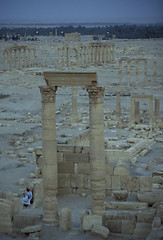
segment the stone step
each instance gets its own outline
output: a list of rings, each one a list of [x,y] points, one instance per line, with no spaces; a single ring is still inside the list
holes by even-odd
[[[139,210],[146,209],[148,208],[148,204],[144,202],[135,202],[129,201],[125,202],[127,201],[124,202],[120,201],[122,202],[115,201],[111,201],[107,203],[106,201],[105,206],[106,210],[109,209],[113,209],[128,210]]]

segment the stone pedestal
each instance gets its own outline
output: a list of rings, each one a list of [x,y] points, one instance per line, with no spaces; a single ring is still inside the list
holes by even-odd
[[[40,87],[40,91],[42,96],[42,136],[43,158],[43,170],[42,168],[43,178],[44,199],[43,208],[44,214],[43,221],[47,224],[53,225],[57,224],[58,212],[57,195],[58,181],[57,158],[56,135],[56,125],[55,104],[55,93],[57,89],[56,87]]]
[[[91,208],[93,216],[94,215],[98,215],[103,216],[105,212],[104,204],[105,192],[105,165],[104,144],[104,121],[103,102],[104,88],[102,87],[90,87],[92,88],[87,88],[88,94],[89,92],[90,114],[90,151],[91,173],[91,179],[92,201]]]

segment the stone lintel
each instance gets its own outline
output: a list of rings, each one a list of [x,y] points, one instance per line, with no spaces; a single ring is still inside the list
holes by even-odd
[[[95,72],[58,72],[51,71],[47,72],[44,72],[44,77],[47,85],[50,86],[96,86],[97,84],[97,73]]]
[[[151,99],[152,100],[153,99],[153,95],[146,95],[140,94],[142,95],[132,95],[131,98],[134,99]]]

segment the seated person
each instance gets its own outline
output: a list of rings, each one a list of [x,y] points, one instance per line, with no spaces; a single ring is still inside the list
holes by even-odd
[[[32,203],[33,203],[33,196],[32,191],[28,188],[27,187],[26,192],[23,197],[22,200],[22,204],[27,207],[28,206]]]

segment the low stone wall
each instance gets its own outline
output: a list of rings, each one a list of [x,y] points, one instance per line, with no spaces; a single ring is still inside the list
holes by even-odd
[[[81,193],[83,192],[89,194],[91,189],[90,182],[90,175],[91,169],[89,151],[89,146],[85,146],[65,145],[62,144],[57,146],[58,168],[58,194],[69,194],[74,192]],[[128,167],[123,163],[127,160],[131,159],[136,153],[135,149],[132,147],[126,151],[118,150],[105,150],[106,156],[106,195],[111,195],[112,191],[121,190],[126,190],[132,193],[141,191],[146,192],[151,192],[153,185],[155,182],[155,178],[146,176],[131,176]],[[35,151],[36,155],[37,171],[38,175],[36,176],[37,178],[41,177],[42,161],[42,149],[38,147]],[[135,148],[138,148],[139,152],[145,147],[145,139],[143,145],[143,140],[135,144]]]

